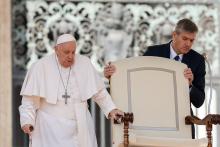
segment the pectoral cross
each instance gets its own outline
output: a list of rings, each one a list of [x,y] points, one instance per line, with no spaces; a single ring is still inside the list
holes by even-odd
[[[67,104],[67,99],[70,98],[70,95],[67,94],[67,92],[66,90],[64,95],[62,95],[62,99],[63,97],[65,100],[65,104]]]

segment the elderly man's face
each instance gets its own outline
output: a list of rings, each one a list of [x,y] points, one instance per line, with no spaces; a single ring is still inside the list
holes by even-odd
[[[71,41],[72,42],[68,42],[60,44],[55,47],[55,51],[58,57],[59,62],[62,66],[66,68],[71,66],[74,62],[75,58],[76,44],[75,42]]]
[[[172,45],[174,49],[177,54],[185,54],[189,52],[192,47],[193,44],[196,37],[196,33],[184,32],[176,33],[178,32],[173,32],[172,41],[173,39],[172,44]]]

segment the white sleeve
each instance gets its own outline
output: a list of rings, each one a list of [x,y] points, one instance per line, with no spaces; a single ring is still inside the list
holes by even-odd
[[[106,89],[103,89],[101,90],[91,98],[97,103],[104,113],[106,117],[107,119],[109,114],[113,109],[116,109],[116,107],[112,100],[111,96],[109,94]]]
[[[23,96],[22,99],[21,105],[19,107],[20,117],[20,121],[21,127],[25,125],[26,124],[31,124],[33,127],[35,124],[36,112],[39,107],[40,103],[40,97],[32,96]]]

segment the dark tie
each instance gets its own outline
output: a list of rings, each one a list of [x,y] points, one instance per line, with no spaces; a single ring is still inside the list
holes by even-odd
[[[178,55],[174,57],[174,60],[179,61],[180,57]]]

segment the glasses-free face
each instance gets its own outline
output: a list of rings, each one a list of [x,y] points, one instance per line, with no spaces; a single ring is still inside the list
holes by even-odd
[[[55,51],[57,55],[59,63],[64,67],[66,68],[72,66],[70,65],[74,64],[75,56],[76,47],[76,43],[72,41],[70,42],[68,42],[60,44],[55,47]]]
[[[192,47],[193,44],[196,37],[196,33],[186,32],[182,32],[176,33],[178,32],[173,32],[172,37],[172,46],[177,54],[185,54],[189,52]]]

